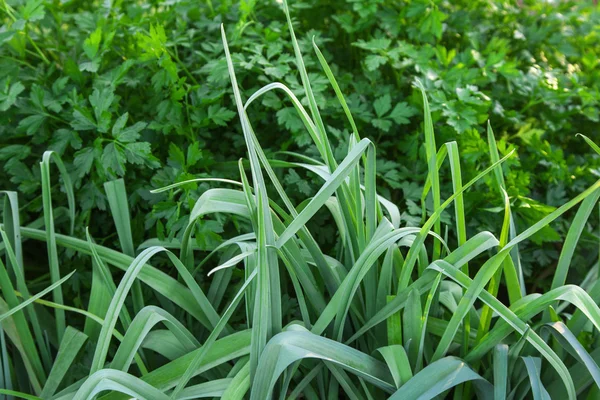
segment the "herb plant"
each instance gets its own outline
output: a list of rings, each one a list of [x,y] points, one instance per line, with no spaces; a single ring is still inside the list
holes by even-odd
[[[204,191],[191,206],[178,241],[153,238],[136,246],[125,184],[120,178],[103,184],[120,250],[97,244],[87,228],[85,238],[74,235],[77,203],[70,174],[57,151],[44,151],[40,165],[43,216],[21,227],[18,194],[5,191],[4,220],[0,230],[5,258],[0,263],[1,311],[0,350],[0,394],[31,399],[88,399],[97,398],[182,399],[207,397],[265,399],[273,398],[431,399],[440,396],[519,399],[531,396],[536,399],[595,396],[600,386],[598,338],[600,316],[597,268],[592,268],[580,286],[565,284],[580,238],[600,196],[600,181],[595,182],[524,230],[515,230],[515,214],[507,191],[506,166],[517,150],[501,156],[490,123],[487,128],[487,165],[471,179],[463,179],[460,144],[452,140],[439,147],[428,97],[436,96],[420,81],[413,82],[422,100],[427,178],[421,195],[421,224],[407,224],[400,207],[379,193],[375,143],[361,134],[335,75],[315,40],[311,46],[347,120],[349,134],[330,135],[319,109],[321,105],[313,90],[314,78],[308,74],[286,1],[282,2],[307,106],[284,83],[267,83],[244,100],[236,75],[240,62],[230,53],[224,26],[221,30],[227,68],[248,157],[237,162],[239,180],[201,177],[171,184],[153,192],[174,194],[197,183],[225,186]],[[252,127],[258,100],[275,91],[281,91],[312,141],[310,153],[287,152],[288,162],[268,154],[261,146],[261,134]],[[575,210],[548,292],[532,293],[525,283],[518,246],[571,210]],[[495,195],[501,199],[503,218],[498,237],[488,231],[468,233],[465,197],[482,179],[490,179]],[[60,269],[59,248],[91,258],[92,279],[88,305],[77,306],[63,296],[62,286],[81,272]],[[194,240],[196,225],[227,215],[237,233],[208,252]],[[28,278],[25,256],[36,242],[45,242],[49,275],[38,282]],[[140,131],[124,114],[112,126],[114,152],[138,142]],[[316,175],[321,181],[317,191],[296,205],[288,194],[288,186],[298,186],[299,172]],[[328,213],[335,224],[330,240],[319,240],[313,220]],[[52,174],[58,169],[68,209],[53,206]],[[401,118],[404,106],[387,106],[387,100],[378,103],[382,120]],[[67,216],[69,234],[57,233],[54,218],[59,212]],[[194,159],[193,152],[178,154],[179,169]],[[455,237],[448,238],[445,213],[455,214],[451,222]],[[600,154],[599,146],[583,135],[580,143]],[[150,45],[167,65],[176,58]],[[436,13],[428,23],[438,33],[441,16]],[[97,130],[109,126],[101,120],[104,111],[94,116]],[[92,101],[99,105],[111,97],[99,92]],[[94,70],[96,54],[91,50],[87,67]],[[299,171],[281,180],[278,170]],[[440,182],[448,174],[451,191]],[[161,40],[162,34],[158,28],[149,34]],[[41,282],[50,285],[35,291]],[[52,301],[42,299],[51,292]]]
[[[275,1],[179,1],[107,2],[8,0],[0,2],[0,178],[5,188],[20,192],[22,220],[31,224],[41,216],[42,202],[38,161],[48,148],[60,154],[71,178],[76,201],[74,233],[83,237],[86,225],[98,242],[111,247],[119,244],[103,183],[123,177],[127,187],[135,243],[154,238],[180,241],[192,206],[209,184],[204,182],[182,186],[180,191],[150,195],[149,190],[201,176],[230,177],[245,146],[239,125],[233,124],[235,107],[219,34],[220,23],[229,27],[234,56],[245,99],[270,81],[283,81],[307,108],[300,77],[294,73],[293,49],[281,20],[281,4]],[[516,230],[522,231],[592,184],[600,166],[599,158],[590,156],[574,135],[582,132],[598,142],[598,28],[600,15],[592,1],[465,1],[299,0],[290,5],[299,31],[298,44],[304,53],[311,52],[313,36],[336,77],[359,132],[378,146],[377,177],[380,193],[401,206],[403,220],[414,227],[422,223],[421,195],[428,174],[421,115],[422,99],[411,83],[418,77],[428,91],[433,124],[439,141],[455,141],[460,145],[465,179],[472,179],[488,162],[486,120],[493,125],[500,155],[519,150],[503,167]],[[284,153],[289,150],[317,157],[301,119],[281,93],[270,91],[253,106],[256,127],[267,155],[290,161]],[[532,289],[549,290],[573,213],[566,214],[519,246],[525,283]],[[464,195],[468,233],[489,230],[497,235],[503,219],[503,201],[494,188],[494,180],[487,177],[476,183],[473,191]],[[308,57],[305,66],[331,139],[346,137],[345,116],[315,57]],[[574,281],[585,279],[587,265],[598,258],[597,238],[598,216],[594,213],[583,231],[573,270]],[[237,230],[224,217],[196,224],[196,245],[210,251]],[[296,204],[319,189],[319,179],[294,168],[276,171]],[[90,276],[64,286],[68,295],[86,303]],[[333,220],[324,213],[315,237],[321,241],[333,237]],[[61,265],[70,270],[87,260],[76,253],[73,258],[59,250]],[[443,173],[439,184],[445,191],[452,191],[451,179]],[[51,183],[54,197],[67,201],[56,182]],[[453,213],[442,214],[443,223],[454,227]],[[68,226],[67,214],[57,216],[57,224]],[[449,229],[448,240],[457,240],[455,230]],[[343,157],[343,150],[333,149],[335,157]],[[434,205],[428,201],[426,208],[431,215]]]

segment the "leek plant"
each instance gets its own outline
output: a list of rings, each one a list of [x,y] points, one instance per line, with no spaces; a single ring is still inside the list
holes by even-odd
[[[488,125],[489,165],[470,181],[462,181],[460,150],[455,141],[437,145],[425,88],[417,81],[414,86],[423,94],[424,140],[429,173],[423,196],[422,226],[410,227],[403,223],[401,209],[377,193],[376,150],[373,142],[361,135],[329,65],[314,42],[315,53],[345,113],[350,131],[345,157],[337,160],[297,43],[286,1],[283,6],[304,90],[302,99],[281,83],[269,83],[247,99],[242,98],[223,26],[221,34],[235,101],[247,149],[247,160],[240,160],[237,179],[196,179],[223,186],[205,191],[196,202],[181,240],[175,244],[145,243],[137,247],[133,243],[126,189],[122,179],[104,185],[122,249],[116,250],[97,244],[89,234],[84,239],[55,232],[54,217],[61,210],[52,203],[50,175],[56,165],[68,200],[67,215],[72,222],[76,204],[69,176],[58,154],[46,151],[42,159],[43,217],[27,226],[20,226],[18,194],[4,191],[4,217],[1,229],[3,258],[0,262],[0,396],[11,399],[191,399],[199,398],[246,399],[418,399],[451,398],[512,399],[583,398],[597,396],[600,385],[598,334],[600,323],[598,265],[591,266],[589,275],[580,286],[565,283],[580,236],[600,197],[600,180],[527,229],[517,231],[505,186],[503,164],[513,153],[500,159],[492,129]],[[313,141],[318,158],[288,152],[291,161],[268,159],[252,126],[252,104],[270,91],[280,91],[294,107]],[[563,246],[550,291],[528,294],[520,264],[518,245],[571,209],[577,209]],[[504,220],[497,236],[490,232],[468,233],[463,196],[475,182],[485,177],[493,180],[504,205]],[[58,252],[60,248],[88,255],[92,266],[92,286],[86,310],[68,305],[60,287],[75,274],[60,270]],[[251,229],[222,243],[209,254],[200,254],[193,244],[196,225],[216,212],[247,220]],[[277,174],[279,168],[303,169],[323,180],[317,193],[300,204],[293,204]],[[29,289],[23,257],[32,241],[46,242],[50,285],[36,294]],[[336,225],[336,247],[325,252],[309,222],[320,212],[330,212]],[[441,193],[440,174],[451,174],[453,193]],[[152,265],[159,255],[173,266],[172,275]],[[454,212],[454,227],[441,224],[442,212]],[[76,314],[86,320],[82,330],[70,324]],[[455,229],[457,241],[448,242],[447,229]],[[156,191],[174,191],[188,180]],[[73,369],[84,370],[84,378],[72,378]],[[597,153],[600,149],[590,138],[582,137]],[[292,312],[287,311],[282,299],[291,299]],[[219,257],[212,270],[206,266]],[[426,201],[434,206],[428,214]]]

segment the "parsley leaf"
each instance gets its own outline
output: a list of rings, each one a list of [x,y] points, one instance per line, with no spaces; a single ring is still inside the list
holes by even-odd
[[[387,94],[381,97],[380,97],[376,100],[375,101],[373,105],[376,113],[379,118],[380,116],[380,118],[385,114],[391,109],[391,98],[389,94]]]
[[[417,109],[409,105],[405,102],[401,102],[396,104],[396,105],[390,114],[389,117],[393,119],[397,124],[402,125],[410,123],[409,118],[417,114]]]

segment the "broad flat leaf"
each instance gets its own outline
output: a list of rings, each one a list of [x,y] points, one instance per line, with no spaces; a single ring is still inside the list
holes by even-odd
[[[9,145],[5,146],[0,149],[0,160],[5,161],[12,158],[21,159],[26,158],[31,152],[31,147],[29,146],[17,144],[12,144],[14,145]]]
[[[483,104],[483,100],[473,95],[475,94],[479,95],[480,93],[477,87],[472,85],[468,85],[464,88],[456,88],[456,92],[457,96],[461,102],[475,105],[479,105]]]
[[[184,169],[186,165],[186,160],[185,155],[179,146],[172,142],[169,145],[169,152],[168,150],[169,158],[169,164],[177,168]]]
[[[216,124],[220,126],[226,126],[228,121],[230,121],[236,114],[232,111],[224,107],[218,105],[214,104],[208,107],[208,115],[211,120]]]
[[[138,40],[137,44],[144,52],[142,59],[146,60],[154,58],[158,59],[163,54],[164,50],[164,46],[167,40],[165,32],[163,26],[159,24],[150,26],[149,35],[138,34]]]
[[[523,362],[525,363],[528,374],[530,379],[531,389],[533,396],[533,400],[551,400],[550,396],[543,384],[541,380],[541,359],[537,357],[526,356],[528,357],[522,357]]]
[[[101,39],[102,39],[102,28],[99,26],[95,31],[91,33],[89,37],[85,40],[83,45],[83,49],[86,54],[90,59],[94,59],[98,51]]]
[[[305,331],[290,330],[277,335],[270,340],[260,358],[256,376],[252,384],[251,399],[255,400],[269,398],[275,384],[280,374],[293,362],[306,358],[316,358],[325,360],[335,364],[346,370],[387,391],[391,392],[395,387],[390,373],[385,365],[368,355],[333,340],[321,337]]]
[[[195,141],[192,145],[188,146],[187,151],[187,167],[191,167],[195,165],[197,162],[201,160],[203,155],[201,150],[199,146],[200,146],[199,142]]]
[[[104,167],[107,171],[111,171],[112,173],[120,176],[124,175],[125,171],[125,163],[127,160],[127,156],[124,149],[119,145],[113,142],[108,144],[103,150],[101,158],[101,161]]]
[[[96,129],[96,123],[94,119],[89,110],[80,108],[76,108],[73,112],[73,118],[70,123],[74,130],[91,130]]]
[[[207,353],[200,365],[194,372],[194,377],[219,365],[227,363],[232,360],[248,355],[250,348],[250,330],[244,330],[229,335],[217,340]],[[142,377],[141,380],[160,390],[164,391],[177,385],[182,375],[195,358],[198,353],[202,351],[202,347],[190,353],[184,355],[156,369]],[[118,400],[131,398],[120,394],[110,394],[100,398],[103,400]]]
[[[180,392],[177,398],[179,400],[206,398],[222,398],[223,394],[231,385],[240,385],[241,383],[234,382],[234,379],[230,378],[226,378],[222,379],[216,379],[203,383],[187,387]]]
[[[70,228],[69,232],[72,236],[74,230],[75,216],[75,199],[73,185],[71,181],[70,176],[61,158],[57,153],[50,151],[45,151],[42,156],[42,160],[40,163],[44,225],[46,233],[46,240],[48,260],[50,275],[53,284],[60,280],[60,271],[55,229],[54,212],[52,200],[50,165],[53,161],[58,170],[62,179],[64,189],[67,195],[70,224]],[[62,309],[55,310],[56,326],[57,339],[61,341],[66,327],[65,314]],[[53,302],[63,305],[62,287],[58,286],[53,292]]]
[[[458,103],[451,104],[443,110],[442,114],[447,117],[447,122],[455,129],[457,133],[462,133],[474,126],[478,124],[477,118],[476,111],[470,107],[462,105]]]
[[[108,88],[104,88],[101,90],[95,89],[89,97],[89,101],[93,108],[96,122],[97,129],[103,133],[107,132],[111,121],[111,114],[109,109],[114,99],[114,94],[112,89]]]
[[[377,38],[369,40],[368,42],[361,39],[351,45],[370,51],[375,52],[388,49],[391,43],[391,40],[386,38]]]
[[[12,85],[8,89],[8,91],[4,93],[0,93],[0,111],[5,111],[9,109],[16,101],[19,94],[23,92],[25,88],[21,82],[17,81]]]
[[[372,55],[368,55],[365,59],[365,63],[367,67],[367,70],[371,71],[375,71],[376,70],[387,62],[387,58],[383,56],[374,54],[370,54]]]
[[[123,114],[118,118],[117,119],[113,125],[111,132],[113,137],[117,138],[119,134],[123,129],[125,126],[129,116],[128,112],[126,112]]]
[[[94,148],[87,147],[75,153],[73,164],[78,178],[80,178],[88,174],[90,171],[94,161]]]
[[[77,132],[69,129],[59,129],[53,134],[51,143],[49,149],[54,151],[62,156],[68,146],[73,149],[78,150],[82,147],[82,140]]]
[[[180,321],[164,310],[155,306],[146,306],[139,312],[136,315],[123,338],[111,363],[109,368],[120,370],[126,372],[129,368],[137,352],[147,336],[155,325],[161,323],[166,326],[182,350],[183,354],[189,353],[200,347],[200,344],[195,338],[185,327]]]
[[[371,122],[373,126],[374,126],[386,132],[388,132],[392,125],[392,122],[386,119],[373,119]]]
[[[284,125],[288,129],[292,131],[298,131],[302,129],[304,125],[301,119],[298,115],[295,109],[291,107],[286,107],[288,108],[283,108],[276,113],[277,121],[280,125]]]
[[[127,143],[125,146],[125,152],[127,160],[129,163],[141,165],[146,165],[151,168],[155,168],[159,165],[156,159],[152,154],[150,144],[146,142],[137,142],[135,143]]]
[[[42,114],[37,114],[35,115],[31,115],[21,120],[18,125],[19,129],[25,131],[28,135],[32,135],[36,134],[42,125],[46,120],[46,116]]]
[[[190,289],[185,286],[165,273],[147,264],[140,272],[138,278],[154,290],[163,295],[169,297],[170,300],[196,318],[206,326],[212,328],[219,318],[210,304],[206,304],[204,309],[199,305],[198,296],[193,294]],[[100,245],[94,244],[94,247],[101,258],[106,262],[126,272],[135,259],[124,254]],[[91,255],[90,245],[87,241],[79,239],[66,235],[56,234],[56,242],[59,246],[73,249],[80,253],[84,254]],[[46,241],[46,236],[45,231],[33,228],[21,227],[22,236],[40,241]],[[210,320],[214,321],[214,325],[210,323]]]
[[[494,348],[493,358],[494,390],[494,399],[505,399],[508,392],[509,374],[508,365],[508,345],[500,344]]]
[[[544,130],[532,127],[531,124],[526,124],[514,135],[524,141],[527,144],[531,144],[533,140],[539,141],[541,137],[545,132]]]
[[[396,105],[392,111],[389,116],[391,118],[398,124],[402,125],[410,123],[409,118],[413,116],[417,113],[417,110],[413,107],[409,105],[405,102],[401,102],[396,104]]]
[[[148,125],[143,122],[138,122],[133,125],[128,127],[124,127],[125,122],[128,116],[128,113],[124,113],[115,123],[115,125],[113,125],[112,134],[119,142],[125,143],[129,143],[134,142],[140,137],[140,132]],[[116,124],[119,123],[119,125]]]
[[[391,98],[389,94],[387,94],[375,100],[373,104],[375,111],[378,117],[380,118],[385,114],[391,109]]]
[[[430,364],[413,377],[389,398],[391,400],[412,399],[427,400],[432,399],[446,391],[466,381],[472,381],[478,393],[478,398],[489,400],[493,399],[493,387],[489,382],[476,373],[463,361],[455,357],[446,357]]]
[[[75,400],[85,400],[95,398],[97,394],[107,391],[117,391],[134,398],[144,399],[165,400],[169,400],[169,396],[165,394],[151,385],[143,381],[139,378],[121,371],[108,369],[104,369],[96,372],[88,377],[72,399]]]
[[[83,62],[82,61],[79,65],[79,70],[81,71],[96,72],[99,70],[100,66],[100,60],[98,59],[92,59],[94,60]]]
[[[18,31],[19,30],[8,29],[10,30],[7,30],[0,32],[0,44],[11,40]],[[14,23],[13,26],[14,28]]]
[[[52,397],[67,373],[79,351],[87,339],[87,336],[73,327],[69,326],[66,330],[58,351],[56,358],[46,384],[40,396],[43,398],[48,398]]]
[[[400,387],[411,379],[413,375],[407,353],[402,345],[397,344],[379,348],[376,350],[380,352],[389,368],[397,388]]]
[[[600,147],[593,141],[586,136],[581,134],[577,134],[577,136],[581,136],[596,153],[600,155]]]
[[[575,336],[563,322],[556,322],[545,325],[543,328],[549,330],[554,336],[563,348],[567,350],[577,361],[585,366],[596,384],[600,387],[600,369],[598,365]]]
[[[27,0],[27,1],[21,12],[23,19],[30,21],[35,21],[39,20],[43,18],[45,14],[44,0]]]
[[[420,28],[421,32],[426,33],[430,33],[440,39],[442,34],[442,22],[448,17],[442,12],[438,9],[436,5],[434,9],[433,6],[421,22]]]

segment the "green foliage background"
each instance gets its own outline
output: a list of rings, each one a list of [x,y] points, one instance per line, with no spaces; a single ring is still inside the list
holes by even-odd
[[[209,185],[188,184],[181,191],[151,195],[148,190],[195,177],[229,175],[246,150],[236,117],[219,31],[221,22],[236,29],[230,40],[240,85],[249,94],[270,81],[283,81],[305,102],[280,4],[275,1],[158,1],[130,2],[2,0],[0,41],[0,180],[4,189],[20,190],[24,225],[41,217],[40,174],[38,162],[48,147],[61,155],[77,189],[76,235],[83,237],[86,225],[99,244],[117,243],[103,185],[108,180],[124,176],[130,199],[134,238],[137,244],[150,237],[177,239],[188,221],[189,207]],[[456,140],[462,152],[463,173],[468,181],[488,162],[485,128],[488,119],[493,127],[501,156],[516,148],[519,155],[506,162],[507,188],[518,227],[527,227],[588,186],[600,172],[600,161],[575,133],[581,132],[598,142],[599,99],[600,14],[590,1],[447,1],[321,0],[292,2],[292,14],[315,94],[331,136],[342,139],[345,116],[310,50],[313,37],[334,70],[362,135],[376,141],[378,153],[378,191],[398,204],[408,225],[419,225],[421,217],[420,199],[427,170],[421,120],[422,99],[412,85],[418,76],[429,92],[436,134],[441,142]],[[311,154],[310,139],[291,104],[272,92],[251,108],[257,134],[271,157],[285,160],[287,149]],[[571,214],[532,237],[535,247],[524,244],[520,248],[526,279],[532,287],[548,288],[560,250],[558,243],[568,228]],[[497,230],[501,225],[503,206],[489,179],[465,195],[468,230]],[[208,250],[218,244],[224,231],[238,229],[237,221],[213,219],[198,224],[197,245]],[[598,257],[597,214],[582,237],[573,265],[583,267]],[[301,199],[315,192],[312,178],[289,169],[282,177],[292,198]],[[322,220],[318,233],[325,242],[333,229],[331,221]],[[69,281],[77,303],[81,286],[90,284],[82,279]],[[69,252],[62,252],[63,266],[82,261]],[[451,211],[442,215],[450,237],[454,236]],[[69,226],[66,214],[56,216],[59,230]],[[59,183],[54,181],[55,196],[60,200]],[[346,146],[340,143],[338,156],[343,156]],[[450,180],[441,183],[450,191]]]
[[[479,380],[495,398],[523,398],[531,391],[534,399],[557,397],[596,396],[600,387],[598,281],[598,199],[600,195],[599,92],[600,13],[594,2],[382,0],[334,0],[294,1],[291,12],[277,0],[134,1],[0,0],[0,189],[7,189],[2,207],[0,258],[0,395],[16,395],[13,389],[47,398],[92,398],[111,379],[135,390],[130,397],[154,399],[171,398],[192,398],[211,387],[226,398],[270,399],[270,393],[318,398],[341,396],[379,398],[386,392],[396,398],[434,397],[452,387],[454,398],[471,398]],[[294,94],[270,91],[275,80]],[[254,100],[244,116],[243,100]],[[152,329],[161,320],[169,330]],[[41,299],[52,291],[52,302]]]

